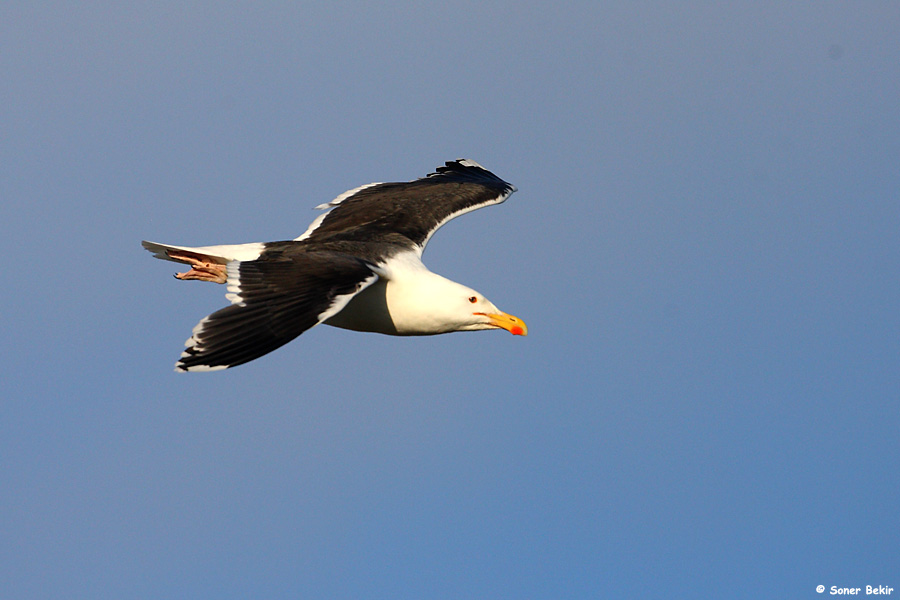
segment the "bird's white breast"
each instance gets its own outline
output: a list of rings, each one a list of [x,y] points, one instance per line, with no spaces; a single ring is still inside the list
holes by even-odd
[[[447,317],[449,309],[446,305],[449,298],[464,296],[468,288],[429,271],[414,252],[397,255],[376,269],[380,279],[354,297],[342,311],[324,322],[333,326],[359,331],[365,331],[393,335],[430,335],[457,330],[455,323]]]

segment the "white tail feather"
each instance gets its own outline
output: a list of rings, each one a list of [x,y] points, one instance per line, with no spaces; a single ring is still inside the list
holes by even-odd
[[[156,258],[177,262],[184,262],[172,258],[168,255],[168,251],[185,251],[200,255],[209,262],[223,264],[233,261],[249,261],[258,259],[265,247],[263,243],[255,243],[198,247],[190,247],[162,244],[143,240],[142,247],[153,253]]]

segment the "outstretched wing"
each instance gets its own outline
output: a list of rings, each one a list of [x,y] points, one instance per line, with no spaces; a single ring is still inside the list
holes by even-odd
[[[339,240],[377,242],[406,245],[421,255],[432,234],[444,224],[455,217],[482,207],[503,202],[516,190],[515,186],[504,181],[477,163],[466,158],[447,163],[428,176],[409,182],[369,184],[345,193],[334,200],[317,208],[331,210],[316,219],[296,241],[335,241]]]
[[[265,255],[257,260],[241,262],[235,260],[227,265],[229,299],[232,305],[215,312],[201,320],[186,343],[186,347],[175,367],[180,371],[218,370],[242,364],[260,357],[282,346],[310,328],[336,314],[343,309],[353,296],[376,281],[378,277],[363,260],[343,254],[326,251],[309,251],[295,256]]]

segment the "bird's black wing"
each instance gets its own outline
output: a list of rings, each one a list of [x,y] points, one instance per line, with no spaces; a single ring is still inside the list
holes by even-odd
[[[365,261],[356,257],[328,251],[313,250],[290,253],[265,252],[258,260],[228,263],[228,297],[233,304],[213,313],[201,320],[186,343],[186,348],[176,366],[176,370],[185,371],[216,370],[235,366],[258,358],[280,347],[310,328],[339,312],[351,298],[378,278]],[[296,247],[291,250],[304,250],[294,242],[288,242]]]
[[[408,246],[421,253],[433,233],[446,222],[460,215],[482,207],[502,202],[517,189],[471,160],[461,159],[447,163],[428,176],[409,182],[370,184],[345,193],[331,202],[319,207],[332,209],[314,222],[297,240],[328,241],[344,240],[400,244]]]

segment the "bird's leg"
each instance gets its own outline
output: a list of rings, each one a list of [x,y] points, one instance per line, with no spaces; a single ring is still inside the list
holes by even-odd
[[[175,277],[182,280],[197,280],[206,281],[223,284],[227,281],[226,269],[225,265],[206,260],[208,257],[198,254],[186,251],[174,250],[167,250],[167,255],[173,259],[190,265],[191,269],[187,272],[175,274]]]

